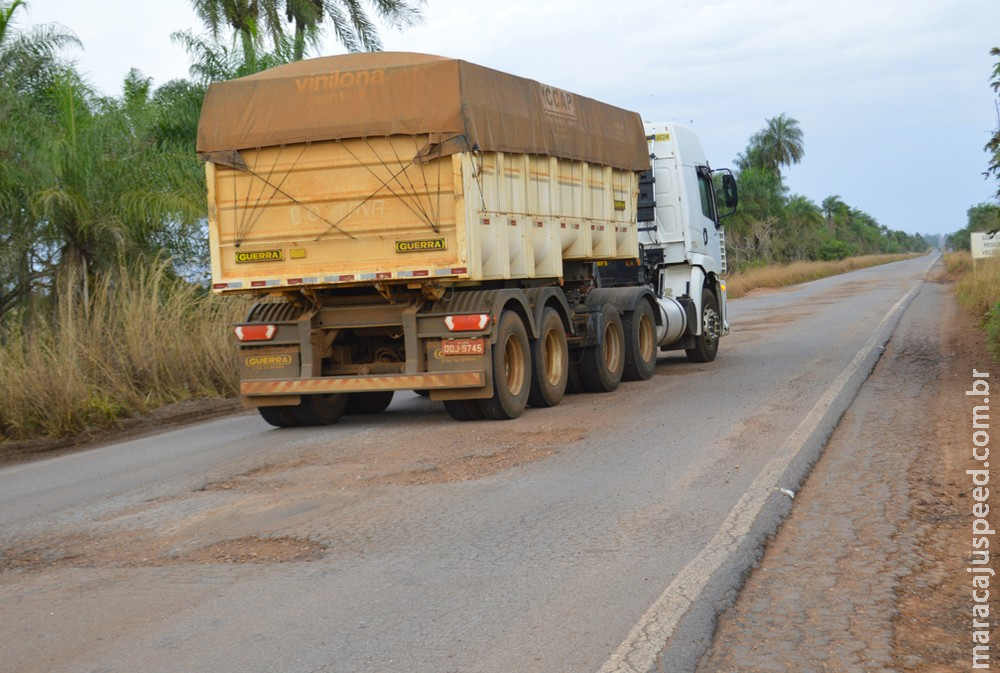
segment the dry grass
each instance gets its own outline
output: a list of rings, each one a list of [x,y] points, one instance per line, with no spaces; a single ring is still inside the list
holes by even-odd
[[[1000,360],[1000,259],[996,258],[973,260],[970,253],[965,251],[945,254],[946,274],[956,279],[956,295],[960,303],[974,314],[980,317],[987,336],[987,345],[994,359]]]
[[[237,386],[236,362],[228,325],[240,318],[245,308],[241,303],[222,300],[188,284],[171,281],[161,263],[136,274],[122,271],[106,279],[94,292],[89,307],[67,302],[52,321],[33,320],[28,326],[8,326],[0,335],[0,439],[21,439],[64,436],[115,425],[122,419],[172,402],[207,396],[233,396]]]
[[[968,252],[948,253],[945,257],[946,272],[957,278],[956,294],[960,302],[975,314],[985,316],[1000,302],[1000,259],[996,258],[973,260]]]
[[[973,261],[970,252],[966,251],[960,251],[956,252],[949,252],[944,255],[944,261],[946,273],[953,276],[960,276],[966,272],[973,269]]]
[[[910,253],[912,254],[859,256],[835,261],[797,262],[785,265],[764,266],[734,273],[727,278],[726,283],[728,296],[732,299],[740,297],[755,289],[784,287],[844,273],[854,270],[917,257],[924,253]]]

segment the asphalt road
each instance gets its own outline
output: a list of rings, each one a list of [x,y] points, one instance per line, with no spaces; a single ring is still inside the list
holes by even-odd
[[[456,423],[438,403],[405,394],[379,417],[350,417],[334,427],[273,430],[254,415],[243,415],[0,471],[0,670],[62,672],[378,672],[395,669],[437,673],[688,670],[708,642],[711,616],[728,602],[740,576],[792,500],[780,489],[794,490],[871,367],[933,259],[925,257],[733,301],[729,311],[733,329],[714,363],[692,365],[676,354],[663,354],[652,381],[624,385],[614,394],[570,396],[555,409],[530,410],[513,422]]]

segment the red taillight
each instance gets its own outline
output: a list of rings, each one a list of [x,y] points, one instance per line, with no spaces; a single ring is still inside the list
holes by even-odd
[[[466,314],[445,317],[444,321],[449,330],[453,332],[462,331],[482,331],[490,322],[490,318],[489,314]]]
[[[235,333],[239,341],[265,341],[273,339],[277,331],[277,326],[272,324],[254,324],[250,325],[242,325],[235,327]]]

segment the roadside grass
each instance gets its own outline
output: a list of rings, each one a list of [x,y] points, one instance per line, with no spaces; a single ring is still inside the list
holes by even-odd
[[[8,320],[0,333],[0,439],[15,440],[67,436],[117,425],[124,419],[170,403],[193,398],[235,396],[237,389],[236,355],[227,325],[241,318],[246,302],[223,300],[198,287],[170,278],[162,262],[137,273],[122,269],[108,277],[95,288],[88,306],[67,301],[50,320]]]
[[[795,262],[785,265],[772,265],[748,268],[734,272],[726,278],[727,295],[731,299],[738,298],[753,290],[759,289],[784,287],[815,280],[856,270],[921,256],[926,253],[912,253],[908,254],[856,256],[834,261],[807,261]]]
[[[970,253],[966,251],[945,254],[945,268],[948,275],[956,279],[956,295],[961,305],[979,318],[987,336],[987,346],[994,360],[1000,360],[1000,258],[990,258],[973,260]]]

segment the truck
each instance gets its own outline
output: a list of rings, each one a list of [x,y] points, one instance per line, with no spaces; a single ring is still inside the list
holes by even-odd
[[[691,361],[708,362],[716,358],[720,338],[728,334],[723,217],[735,211],[738,193],[731,171],[712,171],[692,129],[675,123],[647,124],[635,113],[532,80],[456,59],[414,53],[366,53],[308,59],[208,87],[200,119],[197,150],[206,167],[212,290],[220,295],[253,295],[251,308],[233,331],[238,351],[241,401],[276,427],[330,424],[349,414],[377,413],[388,407],[396,391],[416,391],[442,403],[452,418],[462,421],[515,419],[527,408],[556,406],[567,392],[612,392],[624,380],[650,379],[660,351],[682,349]]]

